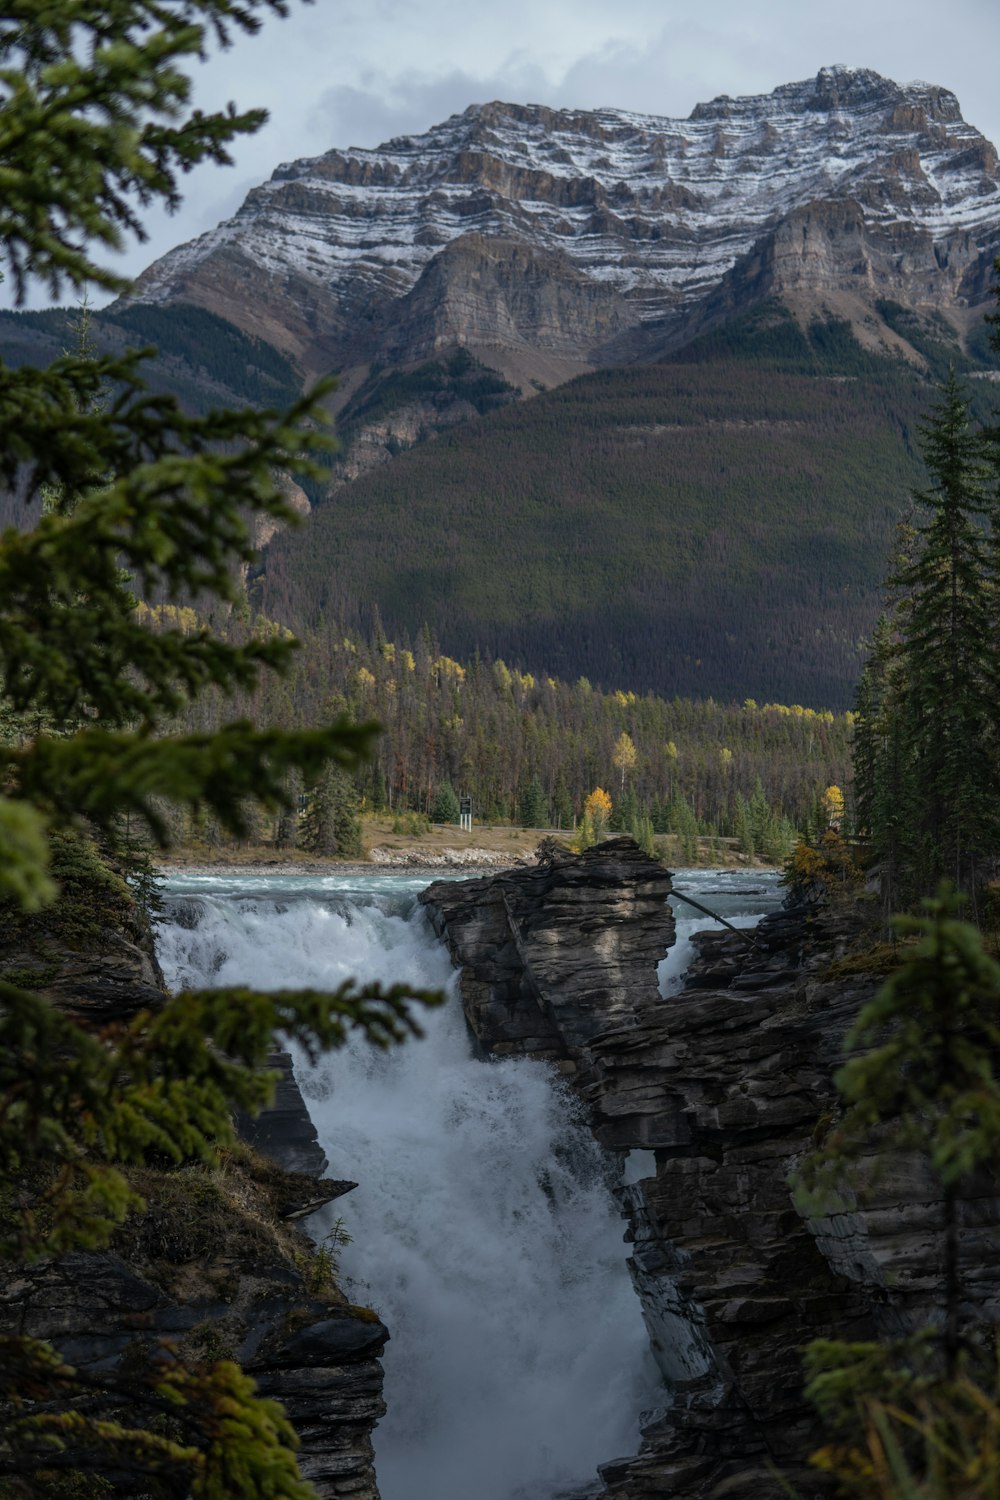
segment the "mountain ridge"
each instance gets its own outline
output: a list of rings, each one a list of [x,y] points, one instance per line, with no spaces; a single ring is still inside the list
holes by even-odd
[[[478,104],[421,135],[283,164],[225,224],[148,268],[129,307],[194,323],[198,306],[279,349],[301,378],[335,369],[341,378],[335,405],[345,448],[305,532],[274,539],[249,583],[252,603],[294,625],[374,629],[376,616],[413,638],[427,624],[453,655],[484,654],[635,690],[737,699],[749,695],[826,707],[848,704],[877,608],[893,531],[922,477],[915,432],[949,361],[976,374],[992,363],[982,322],[1000,230],[1000,175],[995,148],[963,119],[955,94],[932,84],[899,85],[867,69],[833,68],[765,95],[700,104],[684,122],[620,111],[561,111],[538,105]],[[988,416],[991,390],[985,379],[975,392],[977,420]]]
[[[834,67],[766,94],[699,104],[685,120],[618,110],[555,110],[543,105],[477,104],[418,135],[396,137],[379,147],[339,149],[281,164],[228,221],[158,260],[137,280],[137,301],[201,304],[301,359],[307,369],[340,369],[348,391],[377,363],[401,366],[461,345],[529,391],[532,381],[548,386],[591,368],[659,357],[739,310],[773,294],[803,303],[806,320],[825,296],[853,299],[847,315],[876,342],[884,335],[877,316],[866,325],[877,296],[943,311],[963,337],[970,311],[987,296],[988,269],[1000,244],[1000,172],[995,147],[963,118],[954,93],[931,83],[898,84],[870,70]]]

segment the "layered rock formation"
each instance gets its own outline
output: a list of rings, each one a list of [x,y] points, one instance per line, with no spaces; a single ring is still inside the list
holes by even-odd
[[[524,1054],[552,1061],[570,1075],[589,1067],[588,1042],[611,1024],[632,1025],[636,1005],[652,1004],[657,996],[656,964],[673,940],[673,921],[666,903],[671,886],[669,873],[628,838],[616,838],[594,847],[577,859],[555,843],[541,847],[538,865],[469,881],[438,882],[419,897],[462,974],[462,998],[474,1035],[494,1055]]]
[[[249,196],[234,218],[165,256],[140,277],[135,296],[143,300],[197,302],[317,367],[351,369],[373,362],[407,364],[459,343],[513,376],[551,384],[583,368],[647,357],[760,296],[779,294],[813,313],[845,296],[861,324],[880,296],[944,311],[962,328],[965,304],[982,300],[987,267],[1000,241],[1000,183],[995,149],[963,119],[954,94],[927,84],[899,85],[866,69],[824,68],[816,78],[780,87],[768,96],[716,99],[678,120],[617,110],[573,111],[497,103],[475,105],[421,135],[395,139],[372,151],[352,148],[284,164]]]
[[[0,1332],[49,1340],[74,1366],[127,1382],[147,1358],[163,1358],[170,1347],[189,1361],[235,1358],[255,1380],[261,1393],[281,1400],[301,1440],[300,1468],[327,1500],[377,1500],[371,1432],[384,1410],[380,1355],[389,1334],[374,1313],[347,1303],[312,1243],[295,1226],[298,1219],[355,1186],[325,1178],[326,1163],[285,1055],[274,1055],[282,1076],[274,1106],[243,1127],[262,1156],[238,1146],[214,1168],[195,1164],[171,1171],[130,1168],[132,1182],[147,1202],[147,1213],[130,1217],[105,1251],[78,1253],[23,1269],[5,1267],[0,1282]],[[98,1027],[163,1002],[164,990],[147,923],[124,887],[95,862],[65,855],[56,844],[64,895],[58,906],[33,918],[5,911],[0,948],[0,977],[42,989],[83,1024]]]
[[[867,1338],[920,1326],[939,1313],[942,1213],[935,1186],[917,1161],[894,1161],[871,1201],[825,1218],[809,1218],[789,1184],[790,1175],[833,1117],[833,1075],[846,1029],[877,981],[823,977],[851,933],[841,923],[800,910],[764,919],[752,947],[729,935],[703,937],[688,989],[666,1001],[657,994],[654,964],[672,938],[667,877],[626,840],[616,840],[579,858],[556,853],[536,870],[487,880],[433,885],[422,898],[459,967],[468,1022],[486,1051],[521,1052],[558,1061],[587,1101],[597,1139],[631,1165],[621,1197],[632,1243],[631,1270],[673,1405],[645,1430],[640,1455],[610,1462],[601,1471],[608,1500],[646,1500],[667,1495],[703,1500],[725,1478],[739,1495],[762,1497],[784,1493],[768,1474],[773,1465],[792,1477],[804,1497],[821,1491],[802,1461],[820,1437],[803,1395],[800,1349],[814,1337]],[[986,1183],[962,1205],[968,1319],[989,1326],[1000,1314],[1000,1205],[994,1185]]]

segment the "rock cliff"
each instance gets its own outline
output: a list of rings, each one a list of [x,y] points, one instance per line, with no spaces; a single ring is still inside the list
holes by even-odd
[[[0,1282],[0,1331],[50,1340],[76,1367],[125,1375],[148,1357],[162,1358],[165,1346],[194,1361],[233,1357],[253,1376],[262,1394],[281,1400],[301,1440],[300,1468],[327,1500],[378,1500],[370,1432],[384,1411],[380,1355],[389,1334],[373,1312],[347,1304],[313,1243],[296,1227],[297,1219],[355,1186],[325,1178],[326,1163],[284,1054],[274,1055],[282,1076],[274,1107],[243,1127],[256,1149],[238,1144],[212,1167],[194,1164],[176,1170],[130,1169],[131,1180],[148,1205],[146,1214],[130,1216],[103,1252],[79,1253],[24,1269],[5,1267]],[[98,1026],[163,1002],[164,991],[148,925],[126,889],[71,839],[55,850],[64,895],[56,907],[36,917],[0,912],[0,976],[39,988],[86,1025]]]
[[[673,938],[668,876],[626,840],[614,840],[581,856],[554,854],[537,869],[474,882],[440,882],[421,896],[459,967],[468,1023],[487,1052],[521,1052],[556,1060],[586,1101],[597,1138],[629,1164],[621,1199],[632,1247],[630,1266],[657,1359],[672,1399],[667,1414],[647,1425],[640,1454],[607,1463],[601,1470],[607,1500],[649,1500],[666,1495],[704,1500],[724,1478],[734,1482],[733,1494],[760,1497],[784,1493],[769,1476],[770,1465],[783,1469],[805,1497],[822,1492],[802,1460],[819,1439],[813,1414],[803,1399],[799,1350],[814,1336],[865,1338],[922,1325],[940,1310],[941,1207],[933,1184],[914,1161],[894,1161],[871,1202],[824,1219],[808,1218],[797,1203],[788,1177],[832,1117],[833,1079],[845,1030],[877,981],[826,977],[826,971],[851,934],[845,922],[799,910],[764,919],[752,949],[728,934],[703,936],[686,990],[666,1000],[656,990],[655,963]],[[987,1183],[963,1205],[962,1253],[973,1321],[986,1326],[1000,1316],[1000,1203]]]
[[[669,873],[628,838],[616,838],[594,847],[578,858],[554,843],[543,847],[538,865],[469,881],[438,882],[419,896],[460,971],[463,1002],[475,1037],[494,1055],[526,1054],[554,1062],[568,1075],[592,1068],[586,1044],[611,1024],[633,1025],[637,1005],[651,1005],[657,997],[656,964],[673,940],[673,922],[666,902],[671,886]]]
[[[953,93],[928,84],[900,85],[869,70],[836,67],[763,96],[714,99],[680,120],[619,110],[576,111],[498,103],[475,105],[420,135],[397,138],[374,150],[351,148],[283,164],[250,194],[234,218],[165,256],[139,277],[138,300],[196,302],[303,359],[308,367],[351,369],[420,359],[461,344],[516,379],[553,383],[583,369],[648,357],[762,295],[781,294],[813,316],[843,295],[861,323],[881,325],[874,305],[880,296],[944,311],[962,331],[967,303],[983,300],[986,269],[1000,242],[1000,181],[994,146],[964,120]]]

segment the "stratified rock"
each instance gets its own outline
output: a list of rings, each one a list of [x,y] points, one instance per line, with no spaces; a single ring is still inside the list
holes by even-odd
[[[279,1074],[273,1102],[253,1117],[240,1113],[237,1117],[237,1125],[241,1138],[289,1172],[308,1174],[314,1179],[322,1178],[329,1164],[295,1078],[291,1056],[283,1050],[276,1050],[267,1057],[266,1066]]]
[[[31,1268],[5,1267],[0,1282],[0,1332],[49,1340],[76,1368],[132,1379],[148,1360],[166,1358],[170,1350],[195,1361],[234,1358],[254,1377],[262,1394],[280,1399],[300,1439],[299,1466],[325,1500],[378,1500],[370,1433],[385,1410],[379,1357],[389,1333],[373,1312],[349,1305],[296,1221],[355,1185],[323,1178],[326,1161],[284,1051],[268,1059],[280,1076],[275,1104],[241,1126],[261,1156],[238,1147],[215,1169],[198,1166],[169,1171],[130,1167],[129,1177],[147,1203],[147,1213],[131,1215],[105,1251],[72,1254]],[[162,1005],[166,997],[148,923],[125,885],[95,861],[87,845],[57,845],[63,894],[57,906],[30,918],[7,907],[0,914],[0,976],[41,991],[83,1025],[96,1028]]]
[[[879,985],[875,978],[825,979],[824,971],[852,937],[852,923],[799,908],[763,919],[752,948],[730,933],[700,937],[693,986],[664,1001],[657,992],[655,965],[673,931],[663,905],[670,885],[654,878],[631,841],[617,840],[581,856],[560,855],[537,870],[429,890],[423,897],[461,972],[461,987],[471,1027],[487,1049],[558,1059],[587,1105],[597,1139],[613,1153],[648,1152],[649,1173],[621,1189],[633,1249],[630,1265],[657,1360],[674,1398],[668,1412],[645,1428],[640,1455],[610,1461],[601,1468],[607,1500],[707,1499],[723,1479],[745,1500],[767,1500],[785,1493],[771,1475],[775,1466],[790,1477],[803,1500],[824,1493],[822,1481],[804,1463],[821,1438],[814,1412],[804,1399],[800,1349],[813,1337],[861,1338],[896,1335],[941,1318],[942,1212],[938,1186],[920,1160],[900,1155],[882,1162],[873,1195],[861,1206],[846,1196],[844,1211],[811,1218],[789,1184],[793,1172],[837,1113],[833,1079],[848,1026]],[[1000,1317],[1000,1200],[992,1180],[971,1186],[960,1208],[966,1326],[990,1329]]]
[[[553,842],[541,847],[536,866],[476,880],[436,882],[418,897],[461,970],[461,986],[467,1017],[480,1044],[493,1055],[520,1053],[553,1060],[569,1073],[582,1063],[585,1043],[612,1025],[631,1023],[636,1006],[657,999],[656,965],[674,939],[674,922],[666,902],[672,878],[662,865],[644,854],[633,839],[611,838],[578,856]]]
[[[205,1261],[188,1296],[173,1295],[162,1285],[163,1265],[158,1276],[138,1270],[117,1253],[73,1254],[0,1282],[0,1331],[49,1340],[80,1372],[138,1372],[151,1357],[162,1360],[170,1347],[194,1360],[232,1358],[255,1378],[261,1393],[281,1401],[301,1440],[300,1466],[322,1496],[378,1500],[372,1467],[371,1429],[384,1413],[378,1357],[389,1335],[378,1319],[311,1294],[295,1271],[281,1259],[240,1266],[238,1255]]]
[[[283,164],[248,196],[235,217],[161,258],[139,278],[134,294],[139,300],[196,302],[322,369],[411,363],[456,346],[465,346],[521,383],[537,375],[546,386],[587,368],[649,357],[765,296],[783,296],[808,319],[835,305],[864,338],[867,323],[892,346],[876,305],[881,297],[942,312],[962,329],[968,304],[987,300],[991,261],[1000,239],[1000,179],[994,147],[963,119],[955,95],[933,84],[897,84],[869,70],[834,67],[761,96],[714,99],[680,120],[614,109],[584,111],[495,102],[473,106],[423,134],[396,138],[373,150],[351,148]]]

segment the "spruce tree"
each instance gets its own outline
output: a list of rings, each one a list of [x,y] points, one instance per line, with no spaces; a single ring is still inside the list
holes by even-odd
[[[535,775],[523,790],[520,801],[519,820],[522,826],[528,828],[536,828],[547,827],[549,822],[548,802],[539,778]]]
[[[44,369],[0,367],[0,482],[29,501],[45,496],[50,503],[35,529],[0,537],[0,914],[8,927],[55,901],[60,859],[88,860],[92,839],[113,840],[123,817],[168,844],[180,809],[242,835],[254,805],[276,813],[289,804],[296,774],[314,782],[331,762],[351,768],[368,752],[373,728],[340,721],[310,730],[284,731],[231,722],[216,733],[160,734],[160,727],[212,685],[224,692],[253,688],[263,670],[287,667],[296,643],[275,634],[237,647],[204,628],[152,630],[136,602],[143,595],[186,606],[194,599],[234,600],[238,562],[253,559],[251,523],[261,515],[293,520],[276,475],[308,469],[325,449],[321,386],[286,412],[218,411],[195,417],[145,388],[142,352],[98,356],[78,348]],[[257,1108],[270,1097],[274,1079],[259,1069],[279,1029],[312,1051],[341,1044],[354,1027],[382,1046],[417,1030],[407,989],[343,984],[337,991],[261,994],[248,989],[186,993],[97,1035],[59,1011],[22,978],[0,980],[0,1170],[7,1185],[0,1255],[21,1265],[104,1245],[126,1215],[143,1207],[124,1173],[129,1163],[177,1163],[208,1157],[232,1135],[231,1110]],[[210,46],[257,27],[262,12],[284,13],[284,0],[72,0],[64,5],[21,0],[0,17],[0,260],[19,298],[36,277],[54,294],[128,290],[95,256],[141,231],[140,212],[153,202],[177,205],[179,176],[202,161],[227,162],[227,144],[261,123],[261,112],[190,110],[190,67]],[[101,1368],[79,1375],[48,1343],[14,1336],[0,1339],[0,1482],[13,1494],[40,1494],[41,1475],[57,1471],[64,1493],[88,1493],[86,1475],[104,1471],[155,1493],[303,1500],[313,1492],[295,1467],[293,1434],[277,1403],[258,1399],[251,1381],[230,1361],[192,1367],[167,1350],[123,1379]],[[170,1413],[168,1427],[146,1425],[149,1412]]]
[[[915,748],[908,724],[913,708],[907,692],[907,677],[900,645],[887,616],[881,616],[873,636],[871,652],[857,689],[853,755],[855,780],[854,791],[857,832],[868,843],[878,875],[884,921],[916,894],[920,861],[920,791],[917,783]]]
[[[553,814],[556,827],[561,830],[572,828],[574,819],[573,801],[568,788],[564,771],[561,766],[557,774],[553,797]]]
[[[460,811],[459,800],[450,782],[445,781],[437,788],[430,809],[430,818],[433,823],[444,824],[455,824],[459,821]]]
[[[971,427],[968,400],[952,372],[942,387],[941,398],[922,429],[924,458],[932,483],[914,496],[930,515],[916,526],[916,555],[897,572],[895,582],[909,597],[901,628],[901,655],[905,674],[903,716],[905,737],[914,760],[910,783],[920,799],[916,809],[920,885],[927,892],[944,876],[974,895],[982,881],[985,862],[998,848],[1000,824],[996,739],[1000,687],[995,636],[996,595],[984,519],[990,507],[981,440]]]
[[[321,856],[335,856],[346,859],[360,858],[363,852],[361,824],[358,814],[358,798],[352,779],[342,767],[329,765],[310,789],[300,824],[299,841],[304,849]]]
[[[891,615],[880,623],[859,689],[855,753],[858,818],[879,868],[886,916],[899,904],[910,905],[947,877],[976,901],[1000,842],[1000,770],[996,751],[1000,726],[1000,661],[995,636],[998,573],[995,554],[997,532],[982,435],[971,428],[968,400],[952,372],[941,388],[940,399],[920,431],[930,485],[913,494],[922,511],[907,532],[890,583],[893,594]]]

